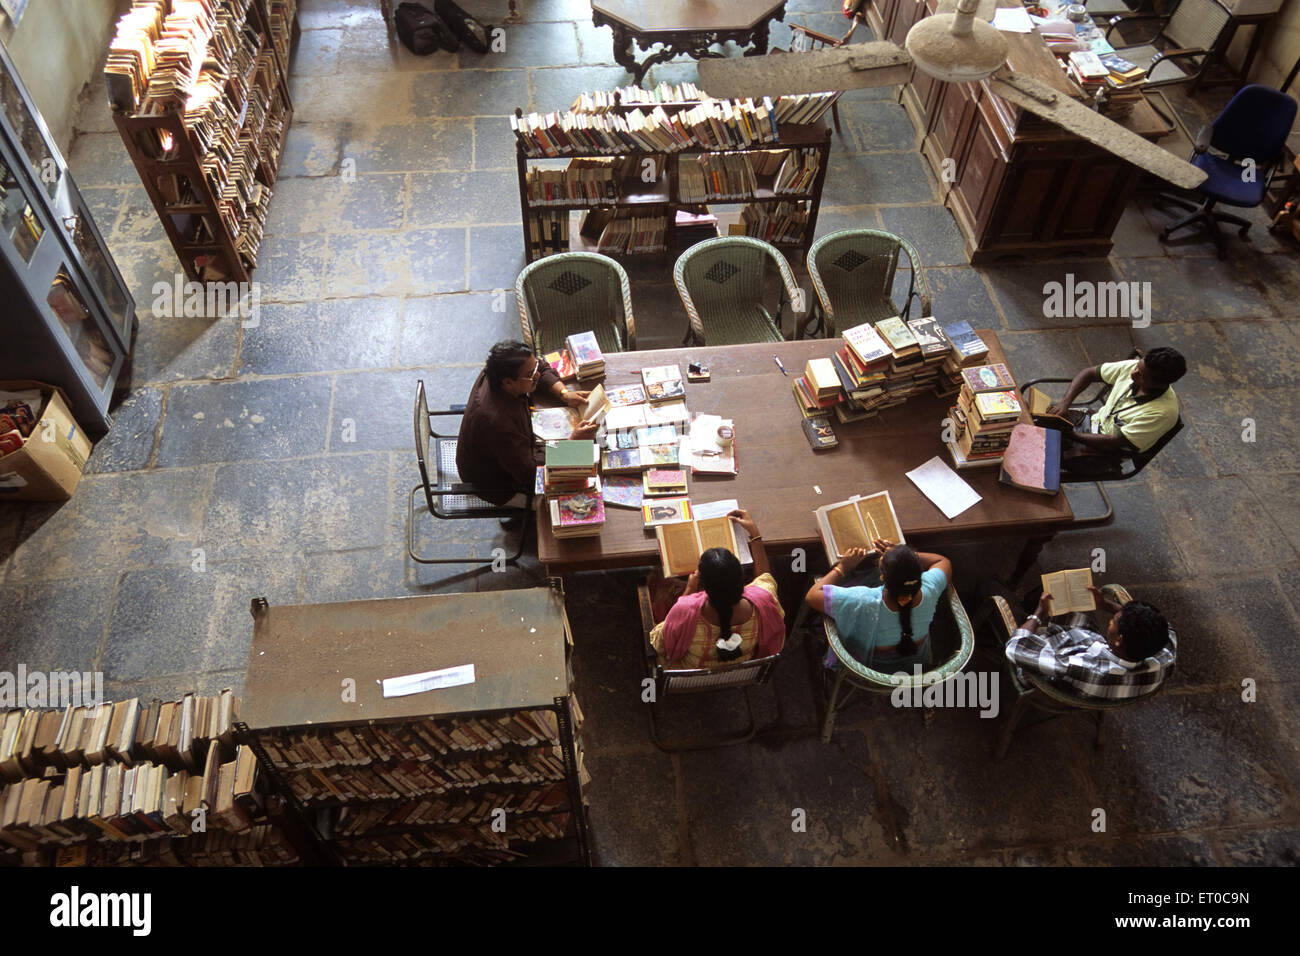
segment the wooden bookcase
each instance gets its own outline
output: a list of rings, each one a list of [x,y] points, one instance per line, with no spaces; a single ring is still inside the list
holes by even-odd
[[[267,214],[266,204],[248,210],[235,226],[220,212],[221,198],[202,166],[207,151],[185,125],[181,111],[147,115],[113,110],[114,121],[150,199],[188,277],[195,281],[247,281],[256,266],[257,252],[239,248],[239,237],[251,228],[260,233]],[[288,84],[288,55],[297,20],[294,0],[251,0],[245,20],[260,36],[258,54],[245,77],[249,88],[240,111],[239,142],[251,141],[255,158],[252,171],[256,183],[271,189],[275,181],[293,113]],[[177,201],[163,182],[177,183],[180,176],[189,185],[189,201]],[[265,112],[252,108],[252,101],[258,90],[267,100]]]
[[[313,828],[325,858],[344,865],[445,864],[588,864],[589,860],[577,708],[570,689],[567,623],[559,581],[547,588],[270,608],[261,598],[253,602],[254,631],[239,730],[286,801]],[[522,712],[545,712],[555,728],[553,738],[530,744],[519,741],[438,749],[430,744],[429,726],[448,736]],[[468,664],[474,666],[474,682],[384,699],[381,680]],[[355,742],[377,732],[404,743],[387,755],[369,753]],[[543,797],[553,802],[543,809],[519,810]],[[431,777],[440,782],[425,788],[410,783]]]
[[[740,207],[751,204],[772,205],[788,201],[807,205],[808,218],[801,241],[771,243],[787,253],[798,250],[805,254],[812,243],[830,154],[830,129],[822,119],[808,125],[779,124],[778,141],[730,150],[695,147],[669,153],[628,151],[620,153],[575,152],[553,157],[531,155],[522,137],[516,136],[517,168],[526,262],[561,251],[597,251],[617,257],[675,254],[702,237],[688,239],[678,235],[675,222],[676,212],[705,205],[718,217],[717,233],[726,236],[730,224],[740,222],[740,212],[721,212],[715,206]],[[789,149],[815,148],[819,155],[819,165],[811,190],[795,194],[777,194],[773,191],[775,175],[756,176],[757,188],[748,198],[683,201],[678,193],[680,161],[705,154],[749,154]],[[529,201],[527,182],[529,169],[538,164],[556,164],[582,158],[619,158],[628,156],[642,158],[661,157],[664,172],[653,182],[645,183],[636,173],[619,183],[619,196],[606,202],[538,203]],[[596,209],[636,210],[648,213],[661,212],[666,219],[665,240],[662,249],[640,253],[606,253],[598,248],[597,241],[581,235],[580,228],[587,213]],[[568,237],[566,248],[539,249],[532,233],[533,222],[544,223],[558,215],[568,217]],[[698,100],[675,103],[628,103],[614,107],[615,111],[647,110],[659,105],[670,114],[700,105]],[[523,111],[516,108],[515,117],[522,117]],[[543,224],[542,235],[545,244],[546,228]]]

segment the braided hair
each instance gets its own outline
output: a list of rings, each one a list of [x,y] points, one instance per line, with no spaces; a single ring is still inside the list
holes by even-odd
[[[702,554],[698,567],[699,583],[718,615],[720,631],[720,641],[726,641],[731,636],[731,621],[734,608],[743,597],[742,568],[737,558],[728,550],[721,548],[710,548]],[[735,659],[740,656],[739,650],[727,651],[720,647],[718,657],[722,661]]]
[[[901,636],[898,646],[898,655],[902,657],[911,656],[915,651],[911,621],[911,612],[921,588],[922,565],[914,550],[904,545],[899,545],[887,551],[880,561],[880,572],[886,591],[898,601]]]

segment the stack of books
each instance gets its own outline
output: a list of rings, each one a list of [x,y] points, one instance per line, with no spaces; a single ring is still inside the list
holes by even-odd
[[[955,440],[948,443],[949,452],[958,468],[1000,464],[1012,431],[1020,416],[1022,408],[1015,382],[1006,365],[999,363],[962,369],[963,381],[957,403],[950,411],[954,426]]]
[[[613,90],[579,94],[570,108],[573,112],[592,113],[606,113],[618,106],[629,107],[639,105],[674,104],[697,101],[706,98],[706,94],[692,83],[684,82],[678,85],[662,82],[652,90],[631,85]]]
[[[803,375],[797,377],[791,386],[804,419],[811,419],[844,402],[846,398],[846,390],[833,360],[828,358],[816,358],[808,361]]]
[[[559,492],[582,491],[588,489],[588,480],[596,474],[593,441],[566,439],[547,443],[545,450],[545,463],[543,467],[543,485]]]
[[[594,536],[601,532],[605,519],[605,513],[602,493],[590,490],[562,495],[549,499],[549,507],[552,533],[557,539]]]
[[[752,236],[774,244],[798,244],[803,242],[809,216],[809,204],[805,201],[785,201],[780,203],[747,204],[741,209],[740,222],[730,225],[729,234]]]
[[[940,367],[942,375],[934,390],[941,397],[955,396],[959,391],[962,383],[961,370],[981,363],[988,354],[988,347],[965,319],[947,325],[944,330],[952,346],[952,350]]]
[[[671,469],[651,468],[643,473],[642,489],[644,496],[654,497],[669,496],[681,496],[686,495],[688,490],[686,472],[682,469]]]
[[[653,404],[672,402],[684,398],[685,388],[678,365],[641,369],[641,375],[647,401]]]
[[[747,155],[740,153],[705,153],[695,157],[694,161],[683,159],[678,165],[678,192],[680,202],[690,202],[740,200],[752,198],[757,187],[755,172]]]
[[[577,379],[581,381],[597,379],[604,375],[605,363],[594,332],[590,331],[571,335],[566,338],[566,346],[574,361]]]
[[[1106,87],[1109,71],[1096,53],[1089,51],[1076,51],[1070,53],[1068,57],[1067,73],[1083,90],[1090,101],[1098,90]]]

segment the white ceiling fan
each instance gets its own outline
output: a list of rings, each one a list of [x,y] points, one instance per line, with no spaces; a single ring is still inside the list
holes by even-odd
[[[905,39],[905,50],[888,40],[779,56],[701,59],[699,66],[701,85],[711,96],[728,98],[817,92],[902,84],[908,81],[912,66],[944,82],[973,82],[986,79],[994,93],[1165,180],[1183,188],[1196,188],[1208,174],[1030,75],[1013,71],[1006,63],[1008,45],[1001,32],[987,22],[994,14],[997,0],[957,0],[956,6],[949,0],[935,13],[915,23]]]

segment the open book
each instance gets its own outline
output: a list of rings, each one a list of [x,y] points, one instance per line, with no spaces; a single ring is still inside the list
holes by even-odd
[[[821,507],[814,512],[823,542],[832,561],[838,561],[851,547],[872,548],[874,540],[880,538],[899,544],[906,543],[888,492],[884,491],[867,497],[858,497]]]
[[[591,392],[586,406],[580,410],[566,406],[558,407],[542,407],[534,408],[531,414],[532,427],[535,435],[544,441],[569,439],[581,421],[591,421],[598,424],[603,420],[612,407],[604,392],[603,385],[597,385]]]
[[[1093,584],[1091,572],[1089,568],[1062,571],[1041,575],[1043,591],[1051,596],[1050,612],[1053,616],[1068,613],[1092,611],[1096,609],[1095,597],[1087,588]]]
[[[1035,387],[1031,386],[1026,391],[1025,396],[1030,414],[1036,425],[1052,428],[1058,430],[1073,430],[1075,426],[1069,419],[1062,416],[1049,413],[1048,409],[1053,403],[1051,398],[1044,392]]]
[[[606,395],[602,384],[598,384],[590,392],[587,404],[581,412],[580,420],[599,424],[610,410],[612,406]]]
[[[665,577],[689,574],[697,570],[700,557],[707,550],[717,547],[725,548],[743,561],[734,523],[730,517],[720,516],[660,525],[655,528],[660,553],[663,573]]]

